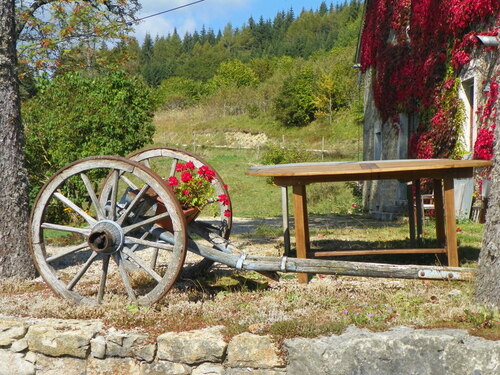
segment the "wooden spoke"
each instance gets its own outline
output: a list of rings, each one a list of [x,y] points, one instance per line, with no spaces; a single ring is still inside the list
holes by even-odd
[[[161,276],[148,266],[145,264],[143,260],[135,255],[130,249],[124,248],[123,253],[131,259],[140,267],[158,282],[160,282],[162,278],[161,277]]]
[[[130,251],[135,252],[139,246],[139,244],[135,244],[131,247],[129,247]],[[150,233],[147,231],[139,238],[142,240],[144,240]]]
[[[114,254],[114,259],[118,266],[121,277],[128,296],[134,302],[137,298],[133,289],[130,282],[129,277],[125,268],[124,264],[124,260],[123,256],[121,252],[119,252]]]
[[[112,220],[114,221],[116,217],[116,210],[117,198],[118,190],[119,174],[118,170],[114,170],[112,173],[111,180],[111,185],[112,183],[111,189],[110,206],[110,210],[108,213],[108,219]]]
[[[86,188],[90,198],[91,198],[92,203],[94,206],[98,220],[104,220],[105,218],[104,210],[99,202],[96,194],[92,186],[92,184],[90,180],[86,174],[82,173],[81,172],[80,176],[85,185]]]
[[[57,192],[53,195],[60,201],[69,208],[71,209],[81,216],[85,221],[91,225],[93,225],[98,221],[92,217],[68,198],[59,192]]]
[[[218,212],[217,225],[207,226],[207,230],[213,231],[214,233],[227,239],[229,238],[232,225],[232,218],[226,216],[227,211],[232,211],[231,204],[225,205],[221,202],[217,201],[216,196],[221,195],[225,195],[229,198],[229,194],[221,176],[204,160],[197,155],[184,150],[166,147],[156,147],[139,151],[127,156],[132,160],[143,163],[147,161],[153,170],[167,178],[177,175],[176,170],[180,163],[192,162],[196,169],[205,166],[215,171],[215,177],[212,183],[215,191],[213,202],[210,202],[211,207],[207,207],[205,213],[213,211],[213,207],[216,207]],[[211,265],[213,261],[206,258],[195,261],[183,270],[194,277],[204,273]],[[204,243],[205,239],[197,238],[194,240]],[[197,218],[194,222],[198,222]]]
[[[129,236],[125,236],[125,242],[128,243],[132,243],[141,245],[154,248],[157,248],[170,251],[172,250],[172,245],[168,244],[163,244],[163,243],[145,240]]]
[[[145,159],[144,161],[143,159],[143,164],[147,167],[151,169],[151,165],[150,164],[149,159]]]
[[[102,303],[103,297],[104,295],[109,266],[110,256],[109,254],[105,254],[103,257],[101,278],[98,291],[98,295],[97,300],[99,304]]]
[[[132,189],[134,190],[138,190],[138,187],[129,179],[126,176],[122,175],[121,174],[120,179],[123,181]]]
[[[153,251],[153,253],[150,262],[150,267],[153,269],[155,269],[157,265],[158,254],[159,254],[158,248],[154,248]]]
[[[141,305],[149,305],[158,301],[174,284],[181,271],[186,254],[187,230],[175,197],[158,174],[138,161],[116,156],[96,156],[83,159],[67,165],[61,169],[45,183],[33,205],[29,228],[30,244],[34,262],[44,280],[55,293],[76,304],[95,305],[102,302],[111,291],[119,293]],[[87,240],[93,230],[98,236],[102,222],[102,230],[108,230],[114,240],[120,238],[114,253],[91,251]],[[57,251],[51,251],[47,230],[57,231],[61,234],[78,234],[78,242]],[[177,224],[175,233],[169,233],[173,240],[169,245],[156,243],[158,226],[156,222],[169,217]],[[86,212],[87,204],[82,205],[68,193],[64,194],[61,187],[78,180],[86,188],[83,192],[92,213]],[[72,209],[82,224],[68,224],[63,216],[52,216],[50,208],[55,204],[59,207]],[[157,199],[148,196],[148,189],[153,189],[159,200],[168,208],[168,212],[155,214]],[[169,267],[165,274],[150,266],[152,257],[160,263],[160,256],[166,257],[161,266]],[[124,284],[117,289],[110,287],[109,282],[119,277]],[[140,284],[143,276],[148,285],[135,285],[136,271]],[[126,233],[125,246],[120,245],[124,228]],[[125,196],[130,188],[139,194]],[[94,176],[107,176],[102,183],[100,177],[94,180]],[[117,266],[110,266],[109,261],[116,262]],[[169,254],[159,254],[166,249]],[[64,262],[64,267],[59,267],[60,263]],[[100,191],[95,187],[100,184]]]
[[[90,228],[80,228],[57,224],[47,223],[41,223],[41,228],[45,229],[49,229],[67,232],[78,233],[83,235],[88,236],[90,232]]]
[[[169,212],[165,212],[151,217],[147,219],[130,225],[125,227],[123,227],[123,231],[125,234],[133,230],[149,224],[153,223],[170,216]]]
[[[94,261],[98,255],[98,253],[94,251],[83,266],[77,273],[67,286],[66,288],[69,290],[73,290],[73,289]]]
[[[179,161],[177,158],[173,158],[171,168],[169,176],[170,177],[174,176],[176,172],[176,168]]]
[[[125,212],[118,218],[117,223],[121,226],[127,218],[138,203],[139,203],[149,187],[147,184],[143,186],[139,192],[128,206]]]
[[[78,245],[72,247],[62,252],[52,256],[46,259],[46,263],[51,263],[57,260],[66,256],[74,253],[80,250],[88,248],[88,244],[89,243],[85,242]]]

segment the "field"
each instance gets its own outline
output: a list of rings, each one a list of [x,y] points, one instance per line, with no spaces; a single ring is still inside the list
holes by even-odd
[[[166,331],[179,331],[224,324],[228,337],[246,331],[262,334],[271,334],[277,340],[298,336],[310,337],[341,332],[351,324],[375,330],[385,330],[393,326],[406,325],[418,328],[449,327],[468,329],[472,334],[500,340],[500,325],[498,312],[477,305],[473,302],[474,282],[384,279],[315,275],[309,285],[298,284],[294,274],[281,274],[280,281],[274,281],[254,272],[239,272],[217,264],[205,276],[194,279],[182,278],[160,303],[152,307],[139,307],[116,295],[108,295],[99,307],[74,306],[54,296],[42,280],[29,281],[7,280],[0,285],[0,314],[58,318],[101,319],[109,326],[140,329],[153,336]],[[285,138],[286,146],[299,149],[322,149],[322,138],[305,129],[275,129],[269,132],[256,128],[258,124],[243,118],[238,122],[234,117],[221,122],[209,121],[203,133],[196,133],[194,125],[204,121],[201,111],[176,113],[176,121],[164,119],[167,114],[159,113],[156,119],[157,133],[154,145],[183,146],[200,155],[218,171],[229,186],[236,221],[231,239],[238,248],[250,254],[280,256],[284,252],[281,232],[281,202],[280,189],[259,178],[245,176],[245,170],[254,165],[261,164],[266,152],[266,142],[281,143]],[[356,186],[339,183],[313,185],[309,191],[312,248],[316,248],[397,247],[408,246],[407,220],[393,222],[376,222],[361,212],[359,194]],[[475,268],[481,245],[483,226],[477,223],[464,221],[457,224],[460,258],[462,266]],[[324,148],[335,152],[314,153],[317,160],[358,160],[357,139],[346,136],[335,144],[329,137]],[[440,264],[440,259],[433,256],[399,256],[358,257],[362,261],[422,264]],[[433,219],[425,220],[424,243],[429,244],[435,241]],[[213,145],[230,145],[237,148],[202,147],[201,143]]]

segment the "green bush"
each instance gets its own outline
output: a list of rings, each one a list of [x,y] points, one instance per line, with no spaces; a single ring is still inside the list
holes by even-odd
[[[297,74],[290,76],[285,80],[281,89],[274,101],[274,107],[276,114],[276,119],[286,126],[303,126],[308,124],[314,120],[316,108],[314,101],[314,87],[315,77],[313,71],[310,67],[304,67]]]
[[[182,77],[172,77],[165,80],[156,88],[155,93],[156,98],[160,106],[164,109],[180,109],[188,107],[194,104],[209,93],[208,85],[201,81]]]
[[[216,74],[213,78],[212,82],[215,87],[240,87],[255,86],[259,83],[259,79],[253,70],[237,59],[222,62],[217,70]]]
[[[265,165],[282,164],[296,163],[305,162],[309,162],[314,160],[314,156],[310,151],[305,150],[303,146],[297,144],[287,145],[286,147],[282,147],[277,144],[269,144],[266,150],[263,154],[261,158],[261,163]]]
[[[112,72],[96,77],[88,77],[80,73],[70,73],[58,76],[42,85],[39,89],[38,94],[23,104],[22,111],[26,137],[25,149],[31,186],[30,197],[34,198],[43,183],[62,166],[81,158],[93,155],[125,155],[151,142],[154,129],[152,122],[154,107],[154,101],[149,88],[142,80],[128,77],[124,72]]]

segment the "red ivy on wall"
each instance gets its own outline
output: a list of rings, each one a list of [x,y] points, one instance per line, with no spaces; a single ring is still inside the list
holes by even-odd
[[[496,24],[500,25],[500,0],[368,0],[364,27],[361,42],[361,67],[363,72],[372,67],[375,72],[373,83],[374,100],[383,121],[395,120],[400,112],[424,112],[418,132],[410,141],[410,148],[415,156],[420,158],[441,157],[449,157],[457,139],[459,130],[456,123],[453,119],[459,112],[460,105],[457,98],[457,84],[454,78],[455,72],[471,60],[470,53],[478,41],[471,25],[482,26],[496,18]],[[499,28],[480,33],[483,35],[498,35]]]
[[[478,114],[480,115],[481,127],[478,132],[477,139],[474,148],[474,158],[488,160],[492,159],[493,155],[493,146],[494,136],[497,119],[497,106],[499,95],[499,85],[494,75],[489,84],[489,90],[487,93],[487,97],[486,104],[478,109]]]

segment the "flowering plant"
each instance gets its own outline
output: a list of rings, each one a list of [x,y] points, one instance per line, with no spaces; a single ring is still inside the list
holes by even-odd
[[[208,203],[219,202],[226,206],[230,205],[229,197],[225,194],[216,196],[215,188],[213,184],[216,177],[215,171],[204,165],[197,168],[193,162],[189,161],[185,163],[178,163],[176,166],[176,175],[172,176],[168,178],[168,184],[184,209],[192,207],[202,210]],[[231,215],[230,210],[225,210],[224,215],[227,217]]]

